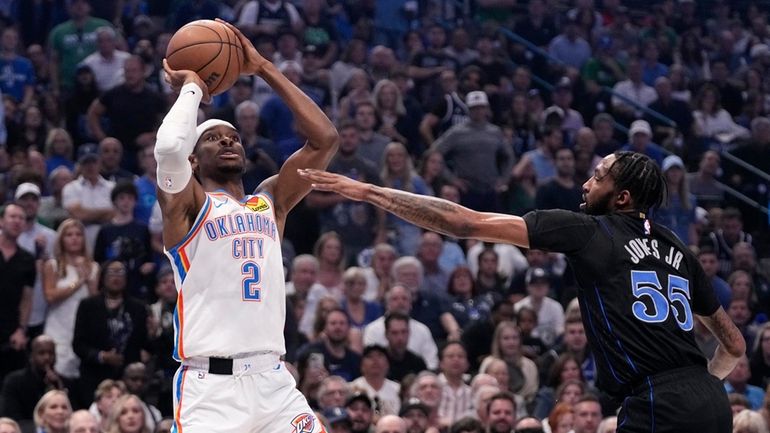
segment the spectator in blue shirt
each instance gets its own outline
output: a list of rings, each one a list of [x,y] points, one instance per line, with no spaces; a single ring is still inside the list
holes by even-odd
[[[30,60],[17,54],[19,38],[18,31],[12,27],[7,27],[2,33],[0,40],[0,89],[5,94],[12,96],[16,102],[20,103],[23,108],[33,103],[34,92],[35,74],[33,66]]]
[[[764,395],[762,388],[747,383],[751,375],[749,361],[746,355],[743,355],[734,369],[726,378],[724,385],[727,393],[735,393],[740,394],[746,397],[749,403],[750,410],[759,410],[762,406]]]
[[[573,67],[580,70],[592,54],[591,48],[588,42],[579,35],[579,28],[576,20],[568,20],[563,33],[555,37],[551,42],[548,48],[548,53],[553,57],[569,66]]]
[[[659,62],[659,51],[657,45],[657,41],[649,40],[644,43],[642,65],[642,79],[645,84],[649,86],[654,86],[657,78],[667,76],[669,72],[669,68],[665,65]]]

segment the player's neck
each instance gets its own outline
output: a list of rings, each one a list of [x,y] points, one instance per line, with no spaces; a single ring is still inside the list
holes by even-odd
[[[244,187],[240,178],[236,181],[219,182],[211,179],[202,179],[202,185],[205,191],[209,191],[209,192],[222,190],[238,200],[242,200],[245,196]]]

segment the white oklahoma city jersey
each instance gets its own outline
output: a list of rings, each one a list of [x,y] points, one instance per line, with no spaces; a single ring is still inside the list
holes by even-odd
[[[247,196],[241,202],[224,192],[207,193],[204,204],[190,231],[178,245],[165,252],[172,262],[178,294],[175,318],[175,339],[174,358],[178,360],[193,357],[229,357],[256,352],[286,353],[283,331],[285,319],[285,285],[280,240],[276,223],[272,198],[264,193]]]

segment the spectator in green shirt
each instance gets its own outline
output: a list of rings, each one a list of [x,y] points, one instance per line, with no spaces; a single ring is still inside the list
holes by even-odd
[[[90,0],[72,0],[69,9],[70,20],[56,26],[52,31],[49,38],[49,47],[52,63],[52,89],[55,94],[70,91],[74,85],[74,78],[77,65],[97,49],[97,40],[96,29],[103,26],[113,27],[108,21],[90,16],[91,10]]]

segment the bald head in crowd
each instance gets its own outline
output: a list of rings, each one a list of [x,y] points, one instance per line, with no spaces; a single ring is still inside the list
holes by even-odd
[[[78,410],[72,414],[69,423],[69,433],[99,433],[100,431],[97,420],[93,414],[86,410]]]
[[[377,422],[375,432],[378,433],[406,433],[407,425],[405,421],[401,418],[395,415],[386,415]]]

